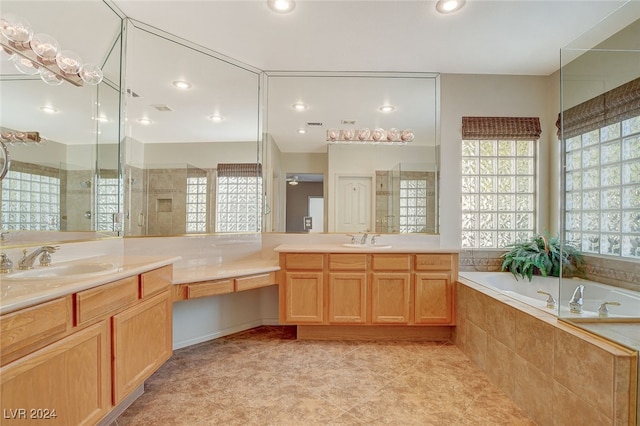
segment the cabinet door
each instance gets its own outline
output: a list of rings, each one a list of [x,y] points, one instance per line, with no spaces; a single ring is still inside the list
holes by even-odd
[[[287,272],[285,275],[285,314],[284,321],[288,323],[322,323],[324,319],[323,316],[323,272]]]
[[[417,324],[451,324],[453,321],[453,289],[449,273],[442,272],[442,273],[433,272],[429,273],[415,273],[415,315],[414,322]]]
[[[0,369],[1,393],[1,409],[5,420],[10,424],[83,425],[94,425],[110,410],[110,358],[108,321],[104,320],[60,340],[33,353],[5,366]]]
[[[410,310],[409,306],[410,300],[410,273],[380,273],[372,273],[371,300],[372,323],[377,324],[407,324],[409,321]]]
[[[172,307],[171,292],[167,290],[112,317],[113,325],[113,402],[115,406],[133,390],[141,384],[172,355]]]
[[[366,322],[366,273],[329,273],[329,323],[342,324],[362,324]]]

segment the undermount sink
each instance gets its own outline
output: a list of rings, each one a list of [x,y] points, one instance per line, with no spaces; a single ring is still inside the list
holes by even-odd
[[[4,281],[19,280],[40,280],[62,278],[84,278],[116,271],[116,265],[106,262],[76,262],[64,264],[54,265],[46,267],[37,267],[27,270],[16,270],[10,273],[1,275],[0,280]]]
[[[377,245],[365,244],[349,243],[345,243],[341,245],[344,247],[362,249],[386,249],[391,248],[391,245]]]

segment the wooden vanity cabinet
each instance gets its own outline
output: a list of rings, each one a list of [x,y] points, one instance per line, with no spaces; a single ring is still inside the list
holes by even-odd
[[[411,260],[411,255],[405,254],[372,254],[371,279],[371,323],[376,324],[408,324],[410,320]]]
[[[166,266],[146,273],[105,284],[67,296],[0,316],[2,364],[0,371],[0,406],[5,420],[9,417],[12,424],[33,424],[37,422],[64,425],[95,424],[161,366],[172,355],[172,301],[170,289],[172,266]]]
[[[362,253],[348,254],[328,254],[329,269],[328,280],[328,324],[364,324],[368,321],[367,316],[368,295],[367,274],[367,255]]]
[[[304,324],[323,323],[325,318],[324,311],[324,273],[325,255],[316,253],[303,254],[295,253],[281,254],[280,263],[285,266],[285,272],[283,273],[284,287],[280,293],[280,320],[285,323]]]
[[[457,256],[450,254],[418,254],[415,258],[415,269],[414,323],[419,324],[454,324],[455,320],[454,285],[454,276],[457,277]]]

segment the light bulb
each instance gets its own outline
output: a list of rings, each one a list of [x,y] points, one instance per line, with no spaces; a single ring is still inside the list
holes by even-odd
[[[68,74],[77,74],[82,66],[82,61],[79,55],[72,51],[69,50],[59,51],[55,58],[58,66],[62,71]]]
[[[39,70],[37,66],[31,61],[18,55],[15,55],[12,60],[15,66],[18,71],[24,74],[30,75],[34,75],[38,74]]]
[[[366,128],[365,128],[358,131],[358,135],[357,136],[360,141],[365,141],[369,139],[371,135],[371,133],[370,129]]]
[[[387,136],[387,140],[391,142],[396,141],[399,139],[399,133],[398,129],[394,128],[392,128],[388,131]]]
[[[329,129],[327,132],[327,136],[330,141],[336,141],[339,137],[340,131],[336,129]]]
[[[377,142],[381,141],[385,136],[385,131],[381,128],[377,128],[373,131],[372,136],[373,140]]]
[[[43,81],[47,84],[49,85],[56,86],[62,84],[63,82],[55,73],[47,69],[41,67],[40,72],[40,76]]]
[[[82,65],[79,71],[79,75],[84,82],[91,85],[97,85],[102,82],[103,78],[103,73],[100,67],[93,64],[87,63]]]
[[[355,134],[355,131],[352,129],[347,129],[343,131],[343,139],[346,141],[350,141],[354,138]]]
[[[24,43],[28,42],[32,39],[33,33],[31,26],[27,20],[16,15],[10,14],[3,14],[0,18],[0,32],[9,40],[16,43]]]
[[[59,43],[51,36],[47,34],[42,33],[34,34],[30,42],[30,46],[34,53],[39,57],[45,60],[50,61],[54,60],[59,50]]]
[[[414,140],[415,135],[413,130],[411,129],[406,129],[402,131],[401,136],[401,140],[406,142],[410,142]]]

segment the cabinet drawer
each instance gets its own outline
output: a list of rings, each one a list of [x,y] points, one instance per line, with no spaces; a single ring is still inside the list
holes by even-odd
[[[187,285],[187,298],[190,299],[230,293],[234,292],[234,284],[232,280],[228,279],[229,280],[223,280],[207,282],[195,283]]]
[[[453,263],[453,256],[450,254],[417,254],[415,260],[415,269],[418,271],[450,271],[455,269]]]
[[[355,254],[329,254],[329,268],[333,270],[345,270],[354,271],[356,270],[361,271],[366,269],[366,265],[367,255],[362,253]]]
[[[319,270],[323,269],[324,261],[323,262],[324,257],[323,254],[318,253],[310,254],[293,253],[289,253],[285,255],[285,269],[310,269]]]
[[[72,302],[71,295],[55,300],[0,316],[0,352],[2,356],[2,365],[45,346],[61,337],[72,327]]]
[[[164,290],[172,284],[172,266],[166,266],[141,274],[140,291],[140,297],[145,298]]]
[[[405,254],[372,254],[372,269],[378,271],[376,270],[393,271],[409,271],[411,268],[411,255]]]
[[[271,285],[276,283],[275,277],[275,273],[269,273],[260,275],[237,278],[235,278],[235,291],[243,291],[252,289]]]
[[[139,277],[137,275],[120,280],[87,290],[76,293],[76,324],[80,325],[87,322],[122,308],[129,304],[138,300],[138,283]]]

